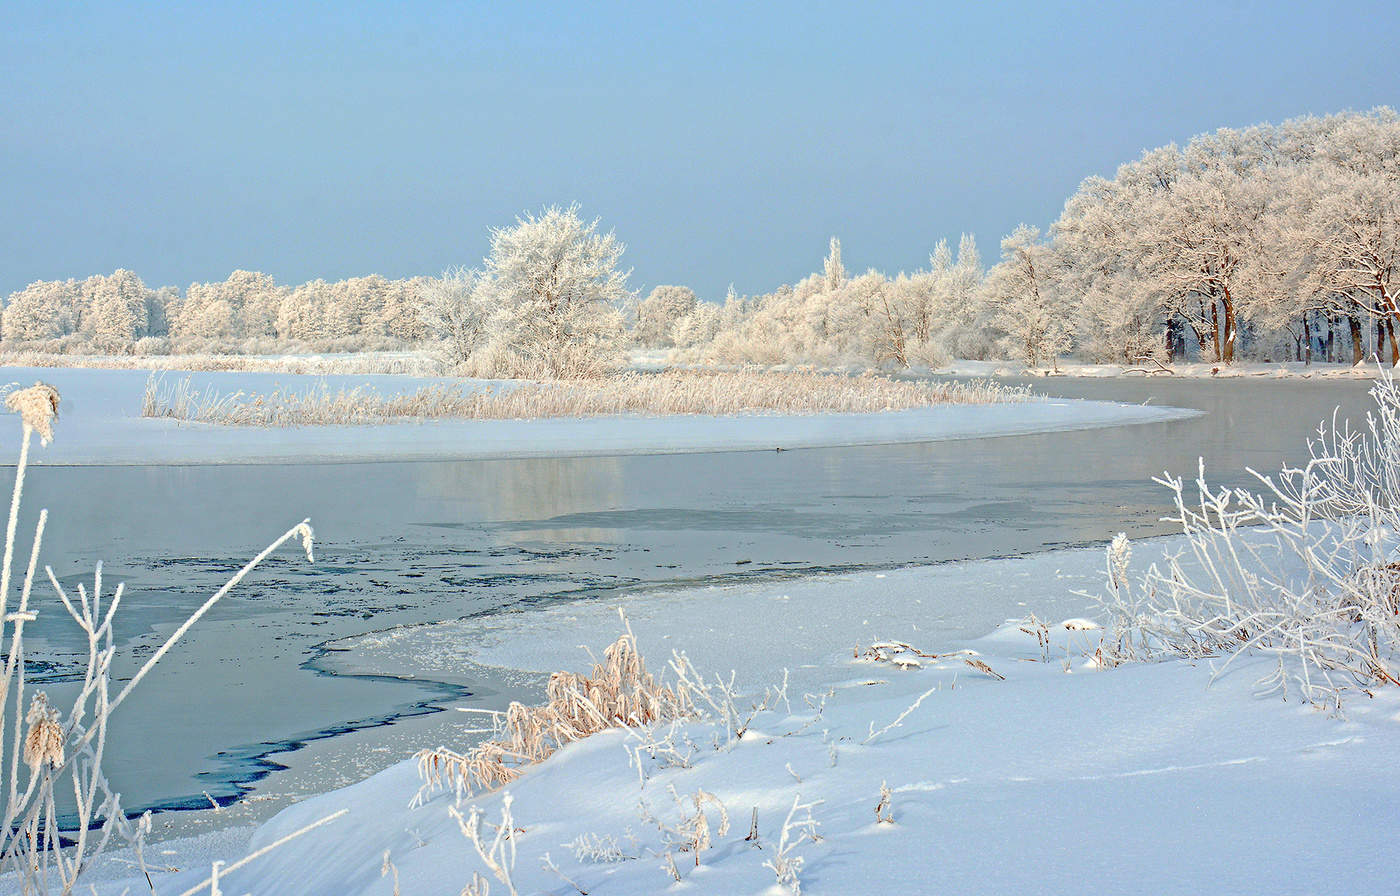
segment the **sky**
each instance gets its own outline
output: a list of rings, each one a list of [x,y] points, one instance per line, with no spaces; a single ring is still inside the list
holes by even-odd
[[[848,269],[912,270],[924,266],[936,241],[972,232],[987,260],[1017,223],[1048,226],[1084,176],[1106,174],[1144,150],[1222,127],[1400,103],[1400,4],[1290,3],[609,3],[158,4],[9,1],[0,33],[0,296],[33,282],[132,268],[151,286],[223,279],[234,269],[262,270],[285,284],[371,274],[402,278],[481,262],[490,230],[547,204],[574,204],[624,241],[634,289],[681,282],[709,299],[767,291],[819,269],[830,235],[841,238]]]

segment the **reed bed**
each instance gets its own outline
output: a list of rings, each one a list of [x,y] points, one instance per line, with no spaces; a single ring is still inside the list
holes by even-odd
[[[1031,400],[1029,389],[990,382],[935,382],[896,380],[878,376],[847,377],[806,372],[706,371],[668,371],[654,374],[631,372],[607,379],[580,381],[523,381],[488,385],[433,384],[405,394],[383,394],[367,386],[352,389],[223,394],[195,388],[189,379],[167,382],[155,374],[147,384],[142,415],[211,424],[272,427],[385,423],[412,420],[453,419],[527,419],[614,416],[870,413],[949,405],[988,404]]]

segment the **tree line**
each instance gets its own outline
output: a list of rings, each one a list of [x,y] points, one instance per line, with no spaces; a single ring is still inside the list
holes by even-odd
[[[1311,361],[1315,355],[1353,364],[1373,355],[1400,362],[1400,118],[1389,108],[1302,119],[1198,135],[1183,147],[1171,145],[1147,151],[1109,177],[1090,177],[1081,184],[1047,232],[1023,224],[1003,240],[997,263],[984,270],[975,242],[965,235],[955,255],[940,242],[923,270],[891,276],[876,271],[850,276],[834,239],[822,271],[763,296],[729,298],[719,307],[698,308],[676,323],[672,341],[719,361],[937,367],[952,357],[1017,359],[1033,366],[1051,365],[1067,354],[1085,361],[1131,364],[1192,358],[1228,364],[1238,359]]]
[[[0,320],[5,345],[114,352],[177,350],[274,350],[292,345],[354,349],[432,343],[453,370],[491,376],[589,376],[618,365],[628,344],[668,350],[699,362],[935,369],[952,358],[1008,358],[1044,367],[1067,355],[1090,362],[1145,363],[1191,358],[1229,364],[1238,359],[1360,361],[1371,355],[1400,362],[1400,117],[1389,107],[1213,132],[1146,152],[1108,177],[1086,178],[1045,233],[1023,224],[1002,241],[999,259],[986,268],[973,238],[937,243],[925,268],[892,276],[873,270],[852,274],[834,237],[820,272],[766,294],[703,301],[687,286],[658,286],[643,298],[629,288],[616,236],[579,217],[577,207],[550,207],[490,232],[490,250],[479,266],[397,281],[375,276],[284,286],[257,272],[237,271],[223,282],[150,289],[130,270],[78,280],[37,282],[9,297]]]
[[[8,347],[115,353],[163,353],[173,349],[220,352],[273,349],[296,344],[354,349],[418,343],[429,335],[418,314],[419,294],[431,277],[391,280],[375,275],[332,282],[317,280],[295,286],[279,285],[267,274],[239,269],[222,282],[194,283],[182,292],[176,287],[149,288],[133,271],[121,270],[80,280],[40,281],[10,295],[0,316],[0,333]]]

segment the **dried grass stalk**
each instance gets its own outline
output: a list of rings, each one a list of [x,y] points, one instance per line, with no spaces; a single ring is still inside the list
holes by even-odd
[[[672,687],[651,674],[638,650],[631,627],[604,651],[603,659],[586,675],[556,671],[548,682],[545,703],[531,707],[515,701],[498,718],[497,733],[491,738],[462,753],[445,748],[420,751],[416,756],[425,785],[419,796],[420,802],[437,789],[450,788],[460,796],[493,790],[515,780],[526,766],[542,761],[564,746],[606,729],[647,726],[656,723],[697,716],[694,698],[687,687]]]

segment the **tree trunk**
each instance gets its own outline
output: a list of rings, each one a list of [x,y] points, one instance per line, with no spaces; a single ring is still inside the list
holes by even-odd
[[[1392,321],[1386,320],[1386,331],[1390,346],[1391,365],[1393,367],[1400,363],[1400,345],[1397,345],[1395,327]]]
[[[1219,323],[1218,308],[1216,303],[1212,300],[1211,307],[1211,325],[1214,354],[1214,360],[1219,361],[1223,360],[1220,328]]]
[[[1348,320],[1352,342],[1352,365],[1354,366],[1361,363],[1364,357],[1363,334],[1361,323],[1354,311],[1348,314]]]
[[[1226,288],[1222,301],[1224,312],[1224,343],[1222,360],[1227,364],[1234,363],[1237,334],[1234,305],[1230,292]]]
[[[1304,364],[1310,366],[1312,362],[1313,348],[1313,343],[1310,322],[1310,314],[1304,311],[1303,318],[1303,342],[1305,346],[1305,351]]]

